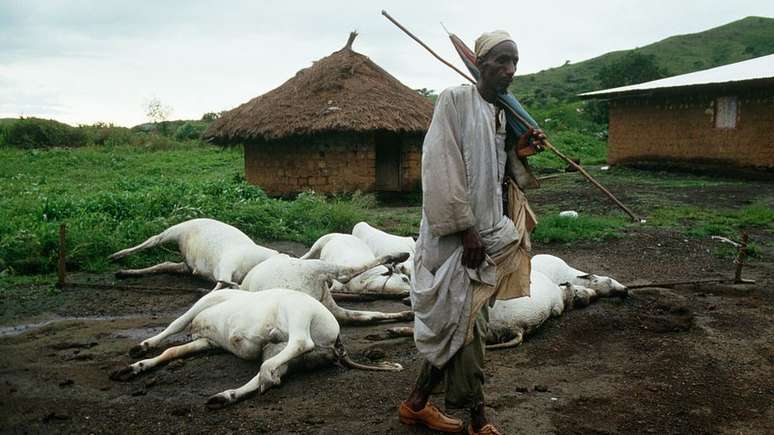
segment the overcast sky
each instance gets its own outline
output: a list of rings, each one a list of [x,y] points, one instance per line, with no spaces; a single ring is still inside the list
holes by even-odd
[[[366,55],[409,87],[439,90],[462,82],[458,76],[433,58],[379,14],[384,8],[443,56],[461,65],[439,22],[443,23],[471,46],[481,31],[507,29],[518,43],[521,59],[517,75],[562,65],[565,61],[578,62],[612,51],[643,46],[677,34],[695,33],[752,15],[774,17],[774,0],[739,0],[709,1],[687,0],[485,1],[302,1],[130,1],[90,0],[74,1],[0,0],[0,117],[39,116],[73,124],[107,122],[128,126],[147,121],[146,104],[154,97],[173,110],[170,119],[198,119],[206,112],[230,109],[281,84],[301,69],[343,47],[350,31],[356,29],[360,34],[352,48]]]

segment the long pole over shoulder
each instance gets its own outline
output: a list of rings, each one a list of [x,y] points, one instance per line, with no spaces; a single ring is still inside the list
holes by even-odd
[[[632,211],[621,202],[607,189],[596,180],[581,166],[563,154],[547,140],[544,140],[544,146],[553,152],[563,160],[576,169],[596,187],[604,193],[636,222],[641,222],[640,218],[635,215]],[[437,54],[428,46],[391,16],[384,10],[380,12],[390,21],[429,52],[440,61],[455,71],[475,85],[476,81],[471,77],[460,70]],[[519,121],[525,125],[530,125],[519,114],[507,107],[506,107]]]

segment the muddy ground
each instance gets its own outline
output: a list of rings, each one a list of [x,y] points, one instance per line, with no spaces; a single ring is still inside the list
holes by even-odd
[[[383,331],[384,325],[344,329],[346,344],[355,359],[366,361],[383,357],[407,367],[401,373],[379,373],[349,370],[333,366],[310,372],[289,374],[279,387],[219,411],[208,411],[203,404],[209,395],[241,385],[257,373],[258,365],[225,353],[209,352],[170,364],[126,383],[108,380],[111,370],[132,362],[126,351],[133,345],[159,331],[199,297],[186,291],[164,293],[73,288],[46,299],[1,300],[5,312],[0,330],[0,427],[4,433],[315,433],[348,434],[394,433],[423,434],[428,430],[400,425],[395,408],[411,389],[421,363],[410,339],[370,340]],[[519,348],[486,353],[488,413],[505,433],[751,433],[771,433],[774,417],[774,264],[758,260],[745,269],[745,277],[757,280],[755,285],[716,284],[672,289],[649,287],[634,290],[628,299],[604,299],[584,309],[566,312],[561,318],[550,320]],[[597,243],[536,247],[536,253],[549,252],[562,257],[580,269],[613,276],[626,283],[733,276],[732,263],[711,253],[716,241],[684,238],[678,231],[650,229],[630,232],[623,238]],[[162,276],[121,281],[132,285],[200,288],[210,284],[187,277]],[[394,300],[365,303],[342,303],[346,306],[395,311],[406,308]],[[112,282],[111,276],[76,276],[72,279]],[[764,243],[764,258],[771,258],[771,239]],[[300,246],[284,244],[284,251],[303,250]],[[722,195],[705,194],[708,201],[722,199]],[[443,404],[442,394],[432,400]],[[181,334],[173,342],[186,340]]]

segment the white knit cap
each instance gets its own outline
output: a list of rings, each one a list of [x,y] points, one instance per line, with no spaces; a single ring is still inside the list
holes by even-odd
[[[475,53],[478,58],[482,58],[494,47],[500,43],[506,41],[514,42],[509,33],[503,30],[495,30],[495,31],[484,33],[475,40]]]

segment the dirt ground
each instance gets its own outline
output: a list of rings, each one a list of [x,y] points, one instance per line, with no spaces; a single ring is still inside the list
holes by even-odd
[[[258,372],[258,364],[220,352],[209,352],[172,363],[127,382],[112,382],[107,376],[114,369],[134,361],[126,353],[131,346],[156,333],[199,298],[197,294],[185,291],[164,293],[73,288],[52,297],[49,302],[37,300],[0,301],[6,310],[13,301],[13,315],[4,315],[0,330],[0,425],[3,433],[242,433],[425,434],[431,431],[399,424],[395,409],[412,387],[421,362],[410,338],[374,341],[369,336],[381,334],[385,325],[344,328],[345,342],[355,360],[366,361],[383,359],[400,363],[407,369],[398,373],[365,372],[332,366],[309,372],[288,374],[281,386],[216,412],[203,406],[209,395],[244,384]],[[636,289],[627,299],[606,299],[548,322],[518,348],[486,353],[488,413],[505,433],[607,434],[612,433],[772,433],[774,405],[774,263],[759,260],[745,268],[745,277],[757,280],[754,285],[712,284],[671,289],[651,287]],[[715,241],[685,238],[677,231],[651,229],[628,233],[625,237],[605,242],[536,247],[536,253],[551,252],[582,270],[610,275],[628,284],[658,281],[733,276],[732,261],[711,254]],[[179,287],[193,289],[210,285],[189,277],[161,276],[120,281],[131,285]],[[395,300],[341,304],[393,312],[406,308]],[[76,276],[72,279],[111,282],[111,276]],[[279,247],[286,251],[303,250],[299,245],[285,244]],[[764,258],[771,258],[770,239],[764,246]],[[172,342],[183,342],[186,337],[180,334]],[[432,399],[443,405],[442,393]]]

